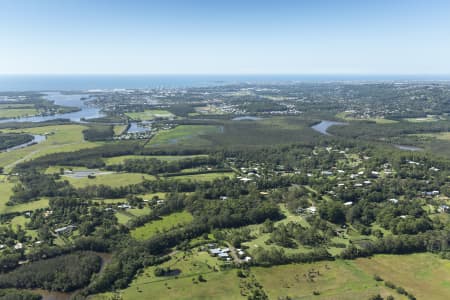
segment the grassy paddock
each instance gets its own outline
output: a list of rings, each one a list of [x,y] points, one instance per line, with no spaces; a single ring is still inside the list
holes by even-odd
[[[168,111],[164,110],[146,110],[142,112],[131,112],[125,113],[127,116],[134,120],[138,120],[145,121],[152,120],[158,118],[170,118],[174,117],[174,115]]]
[[[36,134],[42,135],[46,133],[51,133],[46,140],[41,143],[9,152],[0,152],[0,166],[6,167],[6,172],[16,164],[22,161],[31,159],[48,154],[75,151],[87,148],[93,148],[102,144],[98,142],[89,142],[85,141],[82,132],[87,127],[80,125],[56,125],[54,126],[48,126],[32,128],[28,128],[19,130],[3,130],[3,132],[8,132]]]
[[[113,187],[125,186],[127,185],[140,183],[145,179],[153,181],[154,177],[150,175],[137,173],[108,173],[110,174],[97,175],[94,179],[86,178],[75,178],[67,176],[62,177],[63,180],[68,180],[70,184],[77,188],[85,187],[91,185],[105,185]]]
[[[208,125],[181,125],[172,129],[164,131],[159,132],[155,137],[150,140],[148,146],[170,146],[170,145],[198,147],[203,146],[210,146],[212,142],[204,138],[205,135],[214,134],[220,134],[221,131],[220,126]]]
[[[149,238],[153,236],[156,232],[166,230],[178,225],[179,224],[185,224],[190,222],[194,219],[188,212],[181,212],[177,213],[174,213],[168,216],[164,216],[161,220],[150,222],[146,224],[131,231],[131,235],[135,238],[139,240],[144,240]]]
[[[155,267],[147,267],[142,274],[138,275],[129,287],[119,292],[123,300],[134,299],[216,299],[222,300],[245,299],[247,298],[240,295],[240,281],[236,274],[236,270],[231,270],[215,272],[213,269],[217,264],[218,260],[209,256],[206,252],[199,252],[195,251],[191,254],[183,253],[177,253],[173,255],[171,259],[160,266],[182,271],[178,276],[170,276],[156,277],[154,274]],[[107,299],[112,296],[112,292],[107,294],[95,295],[90,299],[98,300],[103,299]],[[198,282],[197,278],[199,274],[203,274],[204,282]]]
[[[33,116],[39,113],[35,108],[18,108],[20,107],[14,108],[1,108],[0,106],[0,119],[16,118],[29,116]]]

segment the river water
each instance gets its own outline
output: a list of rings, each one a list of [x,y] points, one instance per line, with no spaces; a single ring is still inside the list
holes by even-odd
[[[68,113],[62,114],[58,114],[47,116],[35,116],[18,118],[4,119],[0,120],[0,123],[15,122],[41,122],[53,120],[58,119],[68,119],[74,122],[80,122],[84,119],[89,119],[101,117],[103,116],[99,108],[87,106],[83,100],[80,100],[84,97],[89,97],[89,95],[83,94],[74,94],[66,95],[59,92],[45,92],[45,98],[53,102],[57,105],[76,107],[80,109],[79,111]]]

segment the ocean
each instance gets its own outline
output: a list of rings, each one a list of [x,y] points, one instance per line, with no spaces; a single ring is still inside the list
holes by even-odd
[[[321,82],[344,81],[450,81],[450,75],[440,75],[436,76],[430,75],[0,75],[0,91],[54,91],[69,90],[74,91],[78,90],[101,89],[135,89],[158,88],[176,88],[210,86],[238,83],[279,83],[302,82]]]

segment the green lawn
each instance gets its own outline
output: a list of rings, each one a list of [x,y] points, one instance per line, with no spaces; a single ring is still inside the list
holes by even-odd
[[[211,141],[202,137],[203,135],[212,134],[219,134],[221,130],[220,126],[206,125],[181,125],[172,129],[159,132],[156,136],[151,139],[148,145],[151,146],[166,146],[170,145],[185,146],[193,146],[198,147],[211,145]]]
[[[0,108],[0,119],[14,118],[30,116],[33,116],[39,113],[35,108],[15,108],[11,109],[5,108]]]
[[[170,118],[174,117],[174,115],[168,111],[164,110],[146,110],[142,112],[131,112],[125,113],[127,116],[134,120],[138,120],[145,121],[152,120],[156,118]]]
[[[174,213],[170,215],[164,217],[160,220],[150,222],[146,224],[131,231],[131,235],[135,238],[139,240],[144,240],[149,238],[153,236],[156,232],[166,230],[171,228],[179,224],[185,224],[191,222],[194,218],[187,212],[181,212],[177,213]]]
[[[150,180],[154,179],[154,177],[150,175],[137,173],[110,173],[101,175],[99,173],[95,178],[91,179],[87,178],[75,178],[67,176],[60,177],[64,180],[68,180],[74,187],[79,188],[85,187],[91,185],[105,185],[115,187],[124,186],[132,184],[136,184],[141,182],[145,179]]]

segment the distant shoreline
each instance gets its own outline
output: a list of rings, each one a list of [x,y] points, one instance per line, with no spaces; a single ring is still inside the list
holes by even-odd
[[[133,75],[104,75],[100,74],[94,75],[71,75],[67,74],[55,75],[50,75],[46,74],[40,75],[14,75],[0,74],[0,92],[33,91],[52,91],[75,90],[104,89],[143,89],[166,88],[180,88],[214,86],[234,84],[284,84],[301,83],[362,82],[441,82],[450,82],[450,75],[360,75],[354,74],[306,75],[288,75],[275,74],[273,75],[266,74],[262,75],[220,75],[216,74],[208,75]]]

